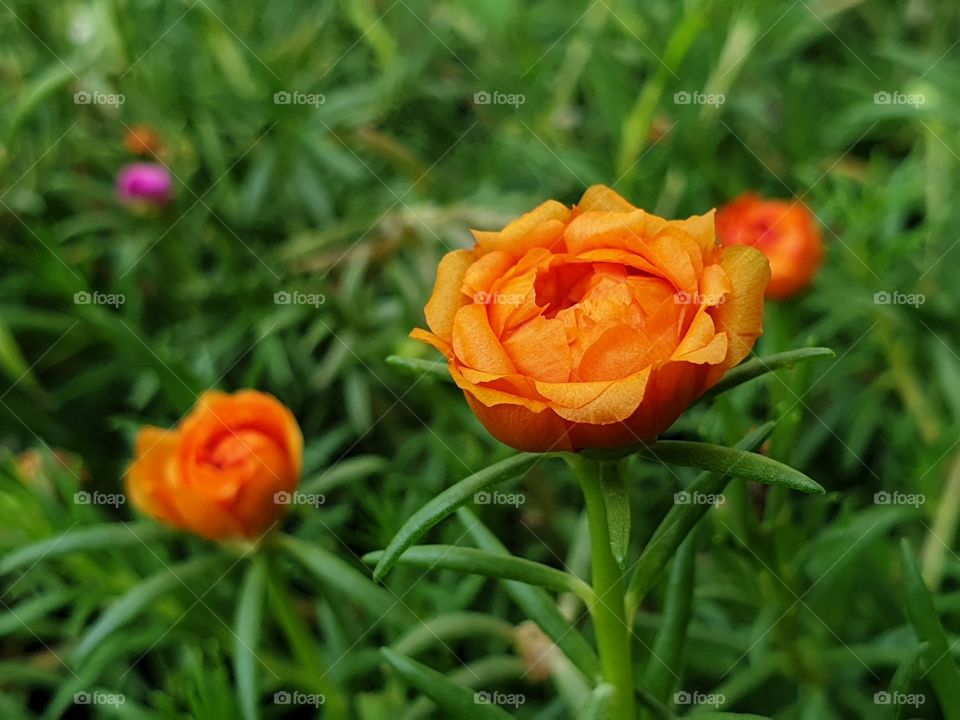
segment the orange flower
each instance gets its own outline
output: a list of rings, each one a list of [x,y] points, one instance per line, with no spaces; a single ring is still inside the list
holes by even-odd
[[[205,393],[188,416],[173,431],[148,426],[141,429],[136,439],[136,456],[126,476],[127,491],[133,503],[143,512],[171,526],[188,530],[209,539],[256,538],[282,517],[286,503],[275,495],[294,491],[299,481],[302,463],[302,435],[293,414],[272,396],[246,389],[231,395],[215,391]]]
[[[482,423],[499,440],[518,449],[534,451],[571,450],[597,446],[615,446],[653,438],[669,427],[684,409],[749,353],[760,331],[764,291],[770,275],[764,254],[747,247],[716,247],[713,213],[672,222],[639,210],[606,186],[593,186],[573,210],[550,200],[497,232],[474,232],[477,246],[448,253],[440,262],[436,284],[424,313],[432,332],[416,329],[410,336],[433,345],[447,356],[451,374]]]
[[[163,150],[163,142],[159,133],[150,126],[145,124],[134,124],[125,134],[123,140],[123,144],[126,149],[133,154],[143,156],[158,156]]]
[[[722,245],[749,245],[762,251],[770,259],[771,279],[766,295],[773,299],[784,299],[798,292],[811,282],[817,271],[823,256],[821,234],[814,216],[804,205],[783,200],[764,200],[750,193],[746,193],[717,211],[716,222],[718,239]]]

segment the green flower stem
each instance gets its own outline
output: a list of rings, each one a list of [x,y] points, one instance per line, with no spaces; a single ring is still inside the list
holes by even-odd
[[[574,455],[568,461],[583,490],[590,531],[593,585],[597,598],[590,608],[595,630],[603,678],[617,690],[610,720],[634,720],[636,716],[632,659],[632,630],[626,620],[625,603],[625,572],[618,567],[611,550],[610,536],[605,505],[600,482],[602,461],[592,461]]]

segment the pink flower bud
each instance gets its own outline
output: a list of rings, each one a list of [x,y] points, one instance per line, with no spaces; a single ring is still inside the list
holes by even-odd
[[[123,203],[129,205],[145,204],[155,206],[165,205],[172,199],[172,176],[170,172],[165,166],[154,163],[133,163],[122,168],[117,177],[116,188],[118,199]]]

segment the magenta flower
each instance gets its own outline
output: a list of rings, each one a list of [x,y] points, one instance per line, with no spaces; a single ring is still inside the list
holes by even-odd
[[[165,166],[154,163],[133,163],[122,168],[117,177],[116,188],[118,199],[123,203],[129,205],[140,205],[163,206],[172,199],[172,176],[170,172]]]

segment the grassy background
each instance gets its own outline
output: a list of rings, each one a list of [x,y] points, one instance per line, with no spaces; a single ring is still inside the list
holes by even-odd
[[[0,550],[105,519],[131,519],[131,510],[78,506],[71,500],[78,487],[118,493],[134,430],[142,423],[172,425],[204,389],[252,386],[273,393],[294,410],[308,440],[306,476],[313,479],[348,460],[355,463],[319,513],[297,512],[287,529],[361,567],[356,556],[385,545],[404,519],[441,488],[509,453],[484,434],[453,387],[386,365],[388,354],[434,358],[405,334],[419,324],[439,256],[469,242],[468,227],[494,228],[550,196],[572,204],[590,183],[608,183],[641,207],[676,218],[716,206],[745,190],[803,199],[820,217],[829,254],[811,292],[768,309],[759,354],[814,344],[834,347],[838,357],[759,381],[683,418],[670,434],[731,443],[764,419],[779,421],[767,452],[818,479],[829,495],[811,499],[732,487],[742,498],[712,513],[700,534],[693,621],[675,689],[723,692],[731,709],[783,718],[880,717],[873,697],[918,647],[903,610],[899,536],[913,540],[952,643],[960,629],[954,511],[960,410],[956,270],[960,208],[951,200],[960,162],[958,10],[949,2],[825,0],[791,2],[517,2],[498,0],[255,3],[2,0],[0,7],[0,517]],[[207,550],[199,541],[173,539],[64,558],[4,579],[0,624],[0,708],[4,717],[111,716],[110,707],[77,708],[72,693],[95,686],[126,694],[126,716],[236,718],[231,622],[247,562],[232,563],[214,586],[180,587],[150,605],[144,620],[80,663],[69,654],[84,628],[119,594],[169,563]],[[377,718],[425,711],[400,679],[384,673],[374,651],[416,626],[408,620],[374,626],[354,604],[281,561],[276,567],[316,640],[315,661],[333,667],[319,690],[287,643],[265,632],[263,686],[341,693],[353,717]],[[516,554],[583,572],[577,487],[558,467],[542,464],[522,481],[523,508],[475,508]],[[433,645],[420,659],[447,673],[504,654],[464,680],[527,694],[519,717],[572,717],[561,692],[519,677],[514,649],[481,623],[473,636]],[[468,610],[517,624],[524,617],[493,582],[401,569],[388,587],[421,620]],[[166,140],[160,158],[175,174],[176,200],[166,209],[138,215],[117,206],[112,179],[130,157],[120,142],[130,125],[154,125]],[[688,477],[635,466],[638,547]],[[642,610],[636,633],[649,645],[660,618],[659,590]],[[283,290],[324,294],[320,308],[273,303]],[[924,667],[911,686],[928,700],[914,715],[940,717]],[[875,492],[923,493],[920,507],[877,505]],[[80,291],[124,294],[118,308],[73,303]],[[875,304],[878,291],[924,294],[920,307]],[[122,105],[76,104],[76,91],[123,95]],[[317,106],[275,103],[281,92],[323,95]],[[877,92],[923,95],[923,104],[878,104]],[[682,92],[723,94],[719,105],[677,103]],[[475,103],[480,92],[523,96],[513,105]],[[434,534],[447,542],[463,541],[452,520]],[[282,718],[288,709],[266,703],[264,715]]]

